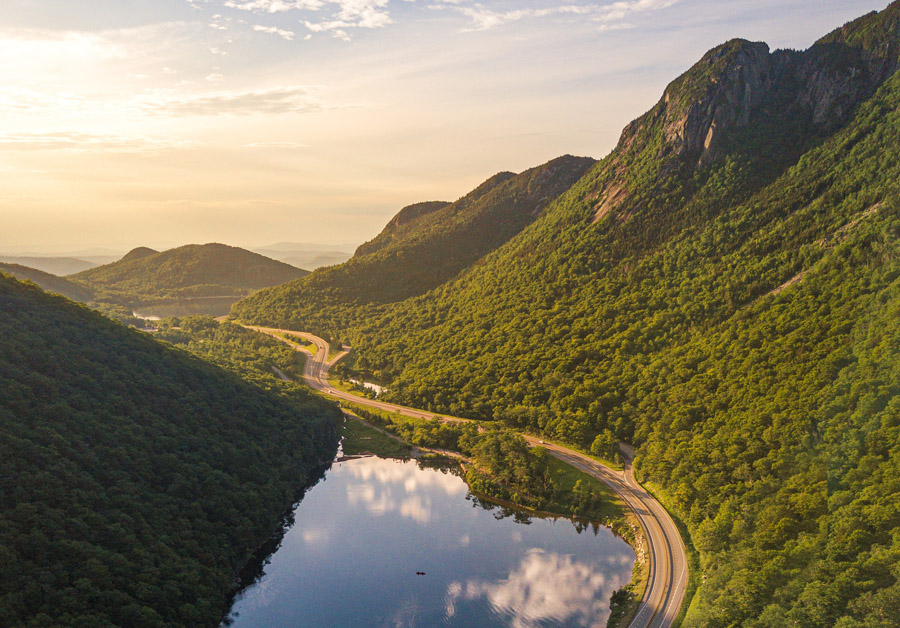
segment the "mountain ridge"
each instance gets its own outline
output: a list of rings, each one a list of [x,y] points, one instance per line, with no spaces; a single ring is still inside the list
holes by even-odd
[[[21,281],[26,280],[33,282],[46,291],[60,294],[74,301],[87,302],[93,300],[93,294],[91,290],[80,284],[47,272],[17,264],[0,263],[0,271],[12,276]]]
[[[373,306],[399,301],[422,294],[446,281],[473,264],[498,245],[512,237],[536,219],[553,199],[563,192],[596,163],[592,158],[564,156],[518,174],[503,171],[491,177],[459,200],[445,205],[418,205],[412,211],[406,208],[374,240],[362,246],[355,256],[342,265],[321,269],[295,282],[261,291],[235,305],[234,315],[248,317],[268,309],[277,308],[280,316],[304,319],[303,325],[318,327],[324,320],[341,320],[349,308]]]
[[[445,283],[402,302],[349,307],[332,321],[236,306],[235,313],[272,324],[314,324],[355,347],[343,374],[364,375],[387,386],[384,399],[434,412],[496,421],[585,447],[606,431],[638,445],[637,474],[654,485],[690,533],[704,579],[684,619],[684,626],[801,626],[854,628],[895,626],[900,588],[900,413],[900,353],[895,324],[900,299],[900,77],[897,73],[900,1],[847,24],[804,51],[770,51],[766,45],[736,39],[712,50],[667,88],[657,105],[624,129],[619,146],[546,207],[537,219]]]

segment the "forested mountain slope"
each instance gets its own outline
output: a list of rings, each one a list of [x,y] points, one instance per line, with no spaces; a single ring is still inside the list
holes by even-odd
[[[414,233],[422,231],[422,225],[427,223],[426,217],[446,207],[452,203],[441,201],[428,201],[407,206],[400,210],[385,227],[380,234],[371,240],[360,245],[356,250],[354,257],[361,257],[373,253],[384,248],[390,244],[409,237]],[[496,177],[507,178],[510,173],[501,173]],[[494,179],[488,181],[485,185],[492,185]]]
[[[76,301],[87,302],[92,299],[92,293],[90,289],[82,285],[61,277],[40,270],[17,264],[0,263],[0,272],[8,274],[20,280],[28,280],[34,282],[46,291],[57,293]]]
[[[144,247],[133,250],[119,261],[71,275],[69,279],[94,289],[96,300],[130,306],[166,300],[202,297],[242,296],[254,290],[287,282],[303,276],[309,272],[243,249],[214,243],[202,245],[189,245],[161,252]]]
[[[378,237],[360,247],[354,257],[342,265],[321,269],[295,282],[259,292],[235,305],[233,314],[243,318],[273,322],[290,320],[295,328],[320,329],[339,321],[346,323],[362,314],[361,306],[391,303],[424,293],[444,283],[517,234],[536,219],[551,202],[570,187],[595,163],[593,159],[564,156],[517,175],[508,172],[496,175],[455,203],[424,203],[404,208]]]
[[[357,366],[387,383],[392,400],[463,416],[496,419],[586,446],[605,429],[637,444],[640,472],[659,487],[688,526],[701,558],[702,585],[686,618],[688,626],[896,626],[900,594],[900,340],[896,323],[900,298],[900,2],[831,33],[806,52],[770,51],[765,45],[736,40],[715,49],[669,86],[657,106],[626,128],[616,149],[516,236],[455,279],[420,297],[368,310],[349,327],[325,330],[353,342]]]
[[[246,382],[229,373],[71,302],[0,274],[0,558],[0,626],[87,626],[184,627],[218,626],[239,573],[258,548],[280,529],[281,518],[320,464],[332,458],[336,447],[335,408],[309,395],[287,399]]]

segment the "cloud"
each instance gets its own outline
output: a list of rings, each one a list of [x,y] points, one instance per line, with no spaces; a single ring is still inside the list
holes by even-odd
[[[275,27],[269,27],[258,25],[253,25],[252,28],[255,31],[278,35],[284,39],[290,41],[295,38],[295,32]]]
[[[328,32],[333,36],[340,39],[349,40],[348,30],[361,28],[370,29],[380,28],[394,23],[388,10],[390,0],[227,0],[221,5],[228,8],[259,13],[282,13],[292,11],[304,12],[304,19],[300,21],[310,32]],[[259,27],[253,26],[254,30],[276,33],[287,39],[293,39],[293,32],[289,38],[286,34],[291,32],[270,27]],[[311,13],[321,14],[321,19],[312,19]],[[210,25],[219,28],[217,21]]]
[[[487,30],[524,19],[566,15],[583,17],[598,24],[599,30],[615,30],[632,27],[632,24],[616,24],[631,15],[666,8],[675,4],[681,0],[622,0],[608,4],[573,4],[542,8],[523,8],[506,11],[495,11],[487,8],[479,3],[467,4],[459,0],[444,0],[432,6],[437,9],[450,9],[470,18],[472,24],[464,31],[478,31]]]
[[[89,102],[85,99],[69,93],[43,93],[27,88],[8,87],[0,89],[0,112],[13,113],[41,113],[61,110],[71,112],[87,111],[94,103]]]
[[[291,1],[279,0],[227,0],[223,5],[227,7],[242,10],[259,12],[276,13],[294,10],[317,10],[323,7],[323,0],[295,0]]]
[[[324,103],[312,94],[314,88],[306,86],[293,86],[257,90],[235,91],[226,91],[204,94],[182,94],[173,90],[158,90],[138,97],[139,106],[145,113],[153,115],[184,116],[198,116],[276,114],[316,113],[338,108]],[[207,80],[214,80],[217,75],[210,75]]]
[[[517,568],[504,580],[494,582],[472,579],[465,582],[453,582],[448,585],[445,598],[446,615],[448,619],[456,614],[456,605],[461,601],[485,598],[494,610],[510,618],[513,628],[535,628],[551,623],[558,625],[588,625],[594,628],[604,627],[609,613],[608,600],[613,591],[627,583],[623,578],[607,576],[586,563],[576,560],[570,555],[563,555],[532,547],[527,553]]]
[[[179,138],[153,138],[141,136],[125,136],[113,134],[99,134],[76,131],[63,131],[43,133],[0,133],[0,150],[59,150],[82,153],[93,152],[142,153],[176,149],[198,147],[200,143]]]

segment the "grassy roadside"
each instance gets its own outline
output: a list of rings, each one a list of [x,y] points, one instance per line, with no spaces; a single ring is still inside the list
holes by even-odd
[[[364,387],[355,384],[345,379],[331,377],[333,378],[329,378],[329,384],[339,390],[362,397],[370,398],[374,398],[374,392],[370,391],[372,395],[371,397],[368,396],[367,391]]]
[[[342,431],[343,438],[342,443],[343,453],[347,456],[369,454],[390,458],[398,458],[407,459],[411,456],[412,447],[403,441],[369,425],[357,417],[349,415],[345,415]]]
[[[624,501],[603,482],[555,457],[550,456],[547,460],[551,477],[568,494],[574,494],[580,485],[583,489],[592,490],[604,497],[600,506],[587,513],[587,518],[603,522],[611,522],[617,519],[621,519],[628,508]],[[551,503],[547,505],[553,510],[558,511],[562,509],[561,505]]]
[[[317,355],[318,347],[313,343],[298,335],[289,333],[275,333],[276,336],[283,339],[300,346],[307,351],[314,357]]]
[[[617,471],[623,471],[624,467],[622,463],[609,460],[595,455],[581,447],[567,442],[552,440],[543,436],[529,433],[522,432],[522,433],[534,438],[542,439],[549,444],[567,448],[586,456],[607,467]]]

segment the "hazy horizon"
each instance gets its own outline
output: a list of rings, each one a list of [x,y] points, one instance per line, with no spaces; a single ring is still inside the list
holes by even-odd
[[[9,257],[66,257],[116,255],[122,255],[138,247],[147,247],[155,250],[162,251],[188,245],[201,245],[213,243],[218,243],[250,250],[261,250],[270,249],[280,244],[287,244],[305,247],[312,251],[319,247],[324,251],[336,251],[352,253],[362,242],[294,242],[283,240],[278,242],[268,241],[262,243],[252,242],[219,242],[211,240],[194,241],[152,242],[148,244],[131,244],[100,246],[68,247],[14,245],[4,247],[0,247],[0,256]]]
[[[338,243],[368,241],[403,206],[425,200],[455,200],[498,171],[521,171],[566,153],[602,158],[613,148],[623,126],[657,102],[666,84],[697,61],[707,49],[734,37],[765,41],[775,48],[805,48],[839,24],[887,5],[887,0],[756,1],[660,0],[555,3],[543,1],[478,3],[467,0],[167,0],[122,3],[114,1],[11,0],[0,19],[0,106],[7,124],[0,136],[0,209],[4,223],[0,253],[158,247],[215,241],[255,249],[279,241]]]

